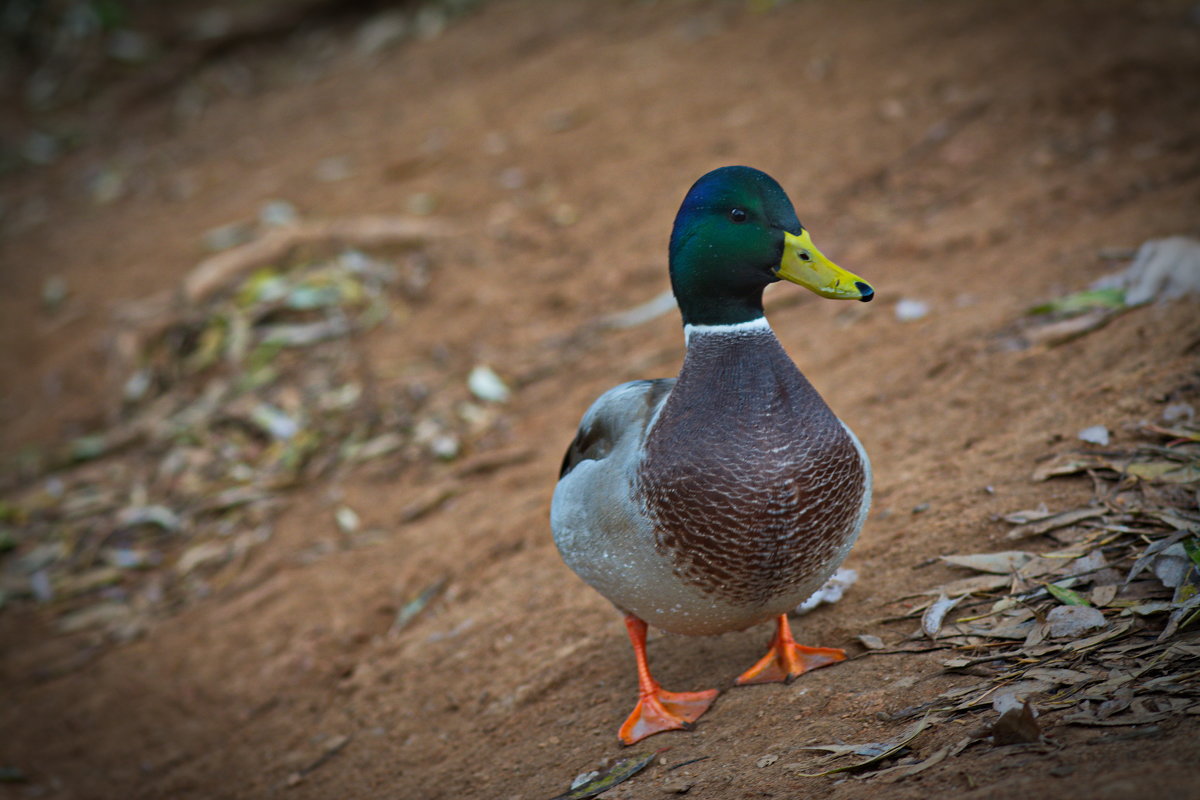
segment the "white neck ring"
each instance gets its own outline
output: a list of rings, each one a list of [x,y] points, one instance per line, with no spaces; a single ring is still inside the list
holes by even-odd
[[[768,320],[764,316],[744,322],[728,324],[706,325],[687,324],[684,326],[685,342],[690,342],[693,336],[706,335],[736,335],[757,333],[771,330]]]

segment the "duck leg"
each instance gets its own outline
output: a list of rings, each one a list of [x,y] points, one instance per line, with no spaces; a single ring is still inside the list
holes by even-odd
[[[623,744],[631,745],[651,735],[661,732],[692,727],[692,723],[708,709],[718,693],[716,689],[694,692],[670,692],[663,690],[650,674],[645,647],[647,624],[636,616],[629,614],[624,618],[636,659],[639,687],[639,699],[635,708],[620,728],[619,737]]]
[[[805,672],[845,660],[845,653],[842,649],[809,647],[797,644],[792,635],[789,621],[786,614],[781,614],[777,620],[777,628],[767,653],[753,666],[736,679],[735,685],[743,685],[776,682],[789,682]]]

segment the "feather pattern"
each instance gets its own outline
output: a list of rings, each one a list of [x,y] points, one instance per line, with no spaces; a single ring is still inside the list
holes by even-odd
[[[716,332],[692,337],[678,382],[649,433],[637,472],[635,496],[653,526],[656,550],[670,560],[677,578],[735,605],[760,606],[807,583],[812,576],[841,561],[854,536],[866,485],[866,466],[849,433],[791,361],[769,328],[731,333]]]
[[[864,451],[787,356],[768,326],[761,323],[736,330],[717,328],[691,333],[680,378],[626,383],[607,391],[589,409],[564,457],[551,509],[551,524],[562,558],[580,577],[621,609],[667,631],[707,635],[749,627],[796,606],[818,588],[844,559],[864,522],[870,498],[870,468]]]

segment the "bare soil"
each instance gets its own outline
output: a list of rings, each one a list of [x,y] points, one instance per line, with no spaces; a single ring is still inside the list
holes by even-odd
[[[1188,301],[1138,308],[1063,346],[1013,347],[1009,333],[1030,305],[1081,288],[1123,264],[1100,256],[1163,235],[1200,233],[1200,27],[1188,2],[793,2],[765,12],[741,2],[670,3],[495,0],[454,21],[436,38],[410,40],[369,59],[356,54],[352,24],[231,49],[194,68],[205,99],[197,111],[176,85],[122,107],[92,103],[80,147],[54,163],[3,177],[0,443],[8,454],[103,425],[123,378],[106,370],[116,308],[176,286],[203,255],[201,234],[284,197],[312,219],[409,212],[417,194],[459,233],[429,246],[433,277],[426,300],[364,340],[383,392],[399,392],[410,373],[433,369],[463,380],[474,363],[488,363],[515,388],[498,432],[467,457],[515,452],[491,471],[430,462],[394,472],[368,468],[290,493],[273,538],[215,579],[212,595],[156,622],[144,635],[47,679],[40,666],[83,649],[87,635],[57,633],[49,609],[13,602],[0,613],[0,764],[21,769],[27,781],[0,786],[0,797],[550,798],[621,749],[614,732],[634,701],[634,665],[618,614],[560,563],[547,527],[549,501],[562,452],[588,402],[617,381],[674,374],[683,350],[676,313],[622,331],[592,325],[666,290],[665,246],[678,201],[696,176],[723,163],[753,164],[778,178],[825,253],[875,284],[877,302],[850,306],[773,288],[767,310],[784,346],[872,454],[876,505],[848,564],[862,576],[844,600],[796,621],[801,641],[860,652],[859,633],[897,641],[916,626],[879,621],[905,611],[903,598],[963,574],[928,561],[939,554],[1007,549],[1000,515],[1023,508],[1081,506],[1092,494],[1087,478],[1032,481],[1038,460],[1076,447],[1079,429],[1103,423],[1123,442],[1130,425],[1200,396],[1200,316]],[[784,685],[729,689],[769,638],[765,628],[714,638],[652,637],[649,656],[669,689],[729,688],[693,732],[658,735],[634,751],[666,747],[665,764],[704,759],[674,772],[657,765],[604,796],[646,799],[685,787],[696,797],[964,798],[987,797],[1200,797],[1199,716],[1173,717],[1140,739],[1043,719],[1054,748],[976,746],[908,780],[876,785],[843,776],[804,778],[779,768],[808,743],[884,741],[905,727],[877,716],[926,701],[965,679],[942,672],[943,653],[862,657]],[[370,547],[342,547],[332,511],[344,503],[388,535]],[[115,163],[129,176],[121,198],[97,205],[81,176]],[[398,609],[440,580],[443,592],[399,634],[388,635]],[[47,276],[62,275],[71,290],[62,310],[48,315],[39,299]],[[455,496],[426,517],[402,522],[413,500],[450,489]],[[969,718],[914,744],[925,755],[973,727]],[[901,297],[928,302],[928,316],[904,323],[892,312]],[[331,156],[350,166],[343,180],[319,181],[313,174]],[[337,735],[350,740],[319,764]]]

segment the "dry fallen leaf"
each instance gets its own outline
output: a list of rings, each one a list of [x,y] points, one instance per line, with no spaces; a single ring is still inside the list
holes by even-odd
[[[1044,667],[1036,667],[1026,671],[1023,677],[1034,680],[1043,681],[1052,685],[1074,685],[1095,680],[1096,676],[1091,673],[1072,669]]]
[[[1092,606],[1070,605],[1060,605],[1050,610],[1045,618],[1049,628],[1049,634],[1051,638],[1078,638],[1084,634],[1104,628],[1108,623],[1102,612]]]
[[[866,745],[819,745],[797,748],[803,750],[812,749],[833,752],[839,756],[851,753],[862,753],[866,751],[871,754],[864,760],[848,765],[816,773],[808,773],[801,771],[807,768],[805,764],[784,764],[784,769],[799,777],[819,777],[842,772],[858,770],[880,762],[898,754],[908,746],[918,735],[932,724],[930,719],[927,715],[914,724],[897,739],[889,742]]]
[[[1107,513],[1107,508],[1097,507],[1060,512],[1041,516],[1033,517],[1030,512],[1021,512],[1017,515],[1009,515],[1005,518],[1014,522],[1020,521],[1020,525],[1007,533],[1006,538],[1013,540],[1028,538],[1046,533],[1061,528],[1077,524],[1086,520],[1102,517]]]
[[[940,748],[923,760],[915,764],[906,764],[897,766],[871,773],[870,777],[874,779],[889,783],[913,776],[925,771],[960,753],[975,740],[969,736],[961,739],[955,743]]]
[[[1109,584],[1108,585],[1096,586],[1092,589],[1089,598],[1092,604],[1096,606],[1103,607],[1108,605],[1116,598],[1119,588],[1116,584]]]
[[[990,726],[990,733],[994,746],[998,746],[1039,742],[1042,737],[1040,726],[1037,721],[1035,712],[1030,703],[1026,701],[1019,706],[1004,711],[996,721]]]
[[[1030,562],[1035,557],[1032,553],[1021,551],[1005,551],[993,553],[962,555],[950,555],[941,557],[944,562],[982,572],[997,574],[1011,574]]]
[[[964,596],[960,596],[952,600],[943,594],[923,613],[921,623],[923,632],[931,639],[936,639],[941,629],[946,614],[951,610],[962,600]]]
[[[1043,481],[1053,477],[1058,477],[1072,475],[1091,470],[1107,470],[1119,473],[1123,472],[1127,462],[1112,459],[1106,456],[1095,454],[1064,453],[1056,456],[1036,469],[1032,476],[1034,480]]]
[[[1181,462],[1164,460],[1129,464],[1126,469],[1127,474],[1146,480],[1154,482],[1182,484],[1200,482],[1200,461]]]

